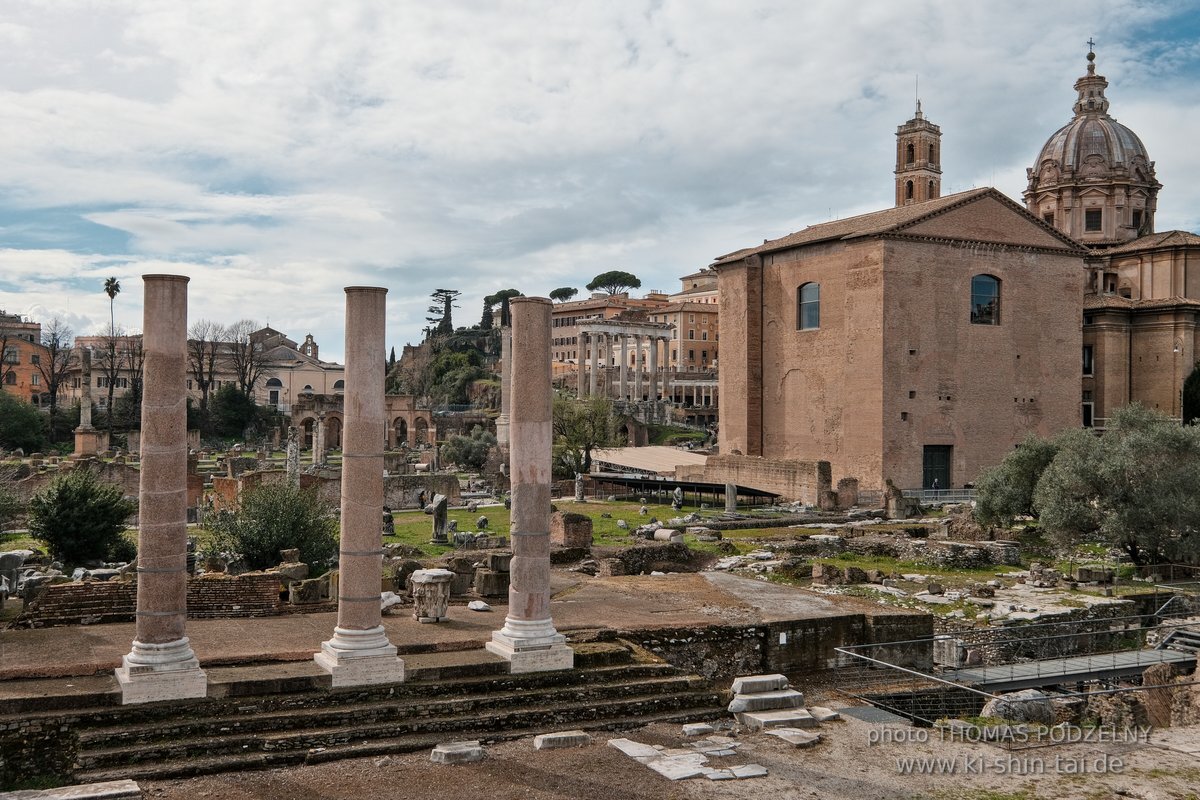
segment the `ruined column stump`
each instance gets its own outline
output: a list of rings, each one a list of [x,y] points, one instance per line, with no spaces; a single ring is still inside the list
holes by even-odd
[[[425,569],[413,572],[411,578],[414,607],[414,618],[420,623],[435,623],[449,620],[448,611],[451,590],[451,583],[455,573],[445,569]]]

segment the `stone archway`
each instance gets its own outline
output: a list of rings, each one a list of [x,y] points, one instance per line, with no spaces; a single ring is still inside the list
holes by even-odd
[[[416,418],[414,425],[414,444],[421,445],[429,443],[429,426],[427,422],[424,418]]]
[[[325,421],[325,446],[327,450],[342,450],[342,421],[340,417],[329,415]]]
[[[393,428],[396,446],[407,446],[409,433],[407,419],[400,417],[393,422]]]

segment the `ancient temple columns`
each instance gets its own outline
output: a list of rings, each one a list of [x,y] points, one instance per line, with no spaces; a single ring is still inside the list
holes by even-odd
[[[633,335],[635,350],[634,400],[640,402],[643,398],[643,372],[645,368],[645,362],[643,346],[643,337],[640,335]]]
[[[511,531],[513,556],[510,566],[509,610],[502,630],[495,631],[486,649],[510,661],[511,673],[567,669],[573,667],[573,652],[565,643],[565,637],[556,631],[550,613],[550,539],[549,534],[552,431],[551,426],[551,374],[547,355],[551,328],[551,302],[543,298],[518,297],[511,300],[513,331],[513,372],[522,376],[522,400],[511,409],[510,464],[512,502]]]
[[[578,366],[578,376],[577,393],[580,398],[587,396],[590,384],[588,382],[587,359],[589,344],[589,334],[585,332],[580,332],[578,338],[578,356],[577,360]]]
[[[656,336],[649,337],[649,398],[652,403],[658,400],[659,379],[658,372],[658,353],[661,339]]]
[[[627,349],[628,337],[623,335],[620,338],[620,365],[619,394],[620,399],[624,400],[628,398],[627,380],[628,366],[628,354]]]
[[[136,627],[132,648],[115,672],[123,704],[207,696],[207,681],[185,634],[187,578],[186,565],[187,448],[186,429],[186,380],[187,276],[145,275],[143,341],[145,355],[141,425]]]
[[[396,682],[404,680],[403,661],[397,657],[397,648],[388,641],[381,623],[380,578],[382,571],[381,520],[383,504],[384,445],[387,425],[384,396],[385,326],[386,288],[348,287],[346,291],[346,351],[341,508],[338,615],[334,634],[313,657],[319,666],[331,673],[334,687]]]
[[[589,395],[594,397],[597,393],[598,385],[598,380],[600,369],[599,362],[600,344],[603,334],[597,333],[593,333],[590,337],[591,341],[590,360],[590,378]]]
[[[313,424],[313,442],[312,463],[315,467],[325,464],[326,442],[326,428],[325,424],[326,416],[325,412],[321,412],[317,414]]]

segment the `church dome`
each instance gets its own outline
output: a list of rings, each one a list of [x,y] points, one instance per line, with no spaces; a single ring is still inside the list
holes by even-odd
[[[1109,102],[1105,95],[1108,81],[1095,72],[1095,52],[1088,52],[1087,73],[1073,85],[1077,93],[1073,119],[1050,136],[1027,173],[1029,184],[1024,196],[1029,210],[1077,239],[1096,246],[1127,240],[1151,231],[1157,191],[1161,187],[1156,180],[1154,166],[1142,141],[1132,130],[1109,115]]]

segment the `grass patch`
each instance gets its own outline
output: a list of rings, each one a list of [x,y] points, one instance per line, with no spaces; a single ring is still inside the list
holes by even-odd
[[[45,543],[35,538],[25,531],[16,531],[18,532],[0,533],[0,550],[6,550],[35,549],[46,553],[48,549]]]

